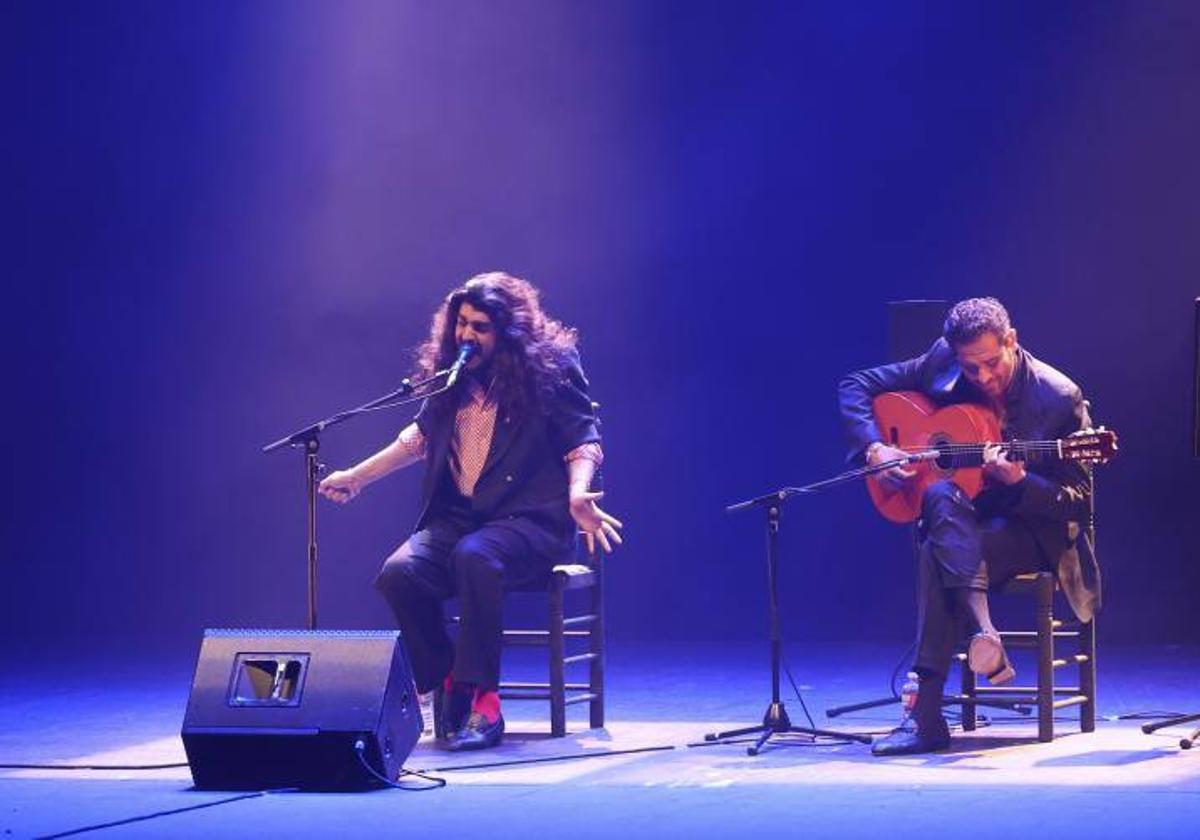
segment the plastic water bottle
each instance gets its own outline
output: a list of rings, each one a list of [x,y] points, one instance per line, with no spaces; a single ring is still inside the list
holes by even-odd
[[[422,734],[427,735],[432,734],[434,730],[434,707],[433,699],[434,691],[423,694],[418,694],[418,698],[419,708],[422,719]]]
[[[917,673],[911,671],[907,673],[905,681],[901,688],[900,696],[903,713],[905,720],[909,719],[913,716],[919,693],[919,677]]]

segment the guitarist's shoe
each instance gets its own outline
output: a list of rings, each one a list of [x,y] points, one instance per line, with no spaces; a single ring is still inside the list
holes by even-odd
[[[950,744],[950,733],[945,719],[939,715],[927,724],[916,724],[911,719],[881,740],[875,742],[872,747],[872,754],[879,757],[907,755],[928,753],[946,749]]]
[[[1008,658],[998,634],[980,632],[973,635],[969,643],[967,660],[969,668],[975,673],[986,677],[992,685],[1003,685],[1013,680],[1016,672]]]

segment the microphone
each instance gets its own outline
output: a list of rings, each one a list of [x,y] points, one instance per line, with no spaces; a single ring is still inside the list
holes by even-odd
[[[478,344],[473,341],[466,341],[459,348],[457,357],[450,369],[446,382],[445,388],[448,390],[454,386],[462,369],[467,363],[479,350]]]

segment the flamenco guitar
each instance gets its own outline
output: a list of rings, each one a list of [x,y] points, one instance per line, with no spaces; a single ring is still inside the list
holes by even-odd
[[[906,466],[918,475],[898,488],[875,477],[868,478],[867,485],[873,504],[885,518],[898,523],[914,522],[920,514],[922,497],[927,487],[940,480],[951,479],[972,499],[983,489],[982,455],[985,447],[998,443],[1009,460],[1037,460],[1052,459],[1094,463],[1108,462],[1117,452],[1117,433],[1103,428],[1082,430],[1062,439],[1043,441],[1000,441],[1000,424],[996,415],[983,406],[966,403],[937,408],[929,398],[919,392],[902,391],[882,393],[873,400],[874,412],[884,443],[923,458]]]

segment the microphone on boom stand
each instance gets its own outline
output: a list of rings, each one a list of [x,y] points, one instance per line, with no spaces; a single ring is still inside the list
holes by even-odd
[[[472,341],[466,341],[459,348],[457,357],[449,371],[445,386],[446,391],[454,386],[461,371],[473,356],[480,351],[478,344]]]

